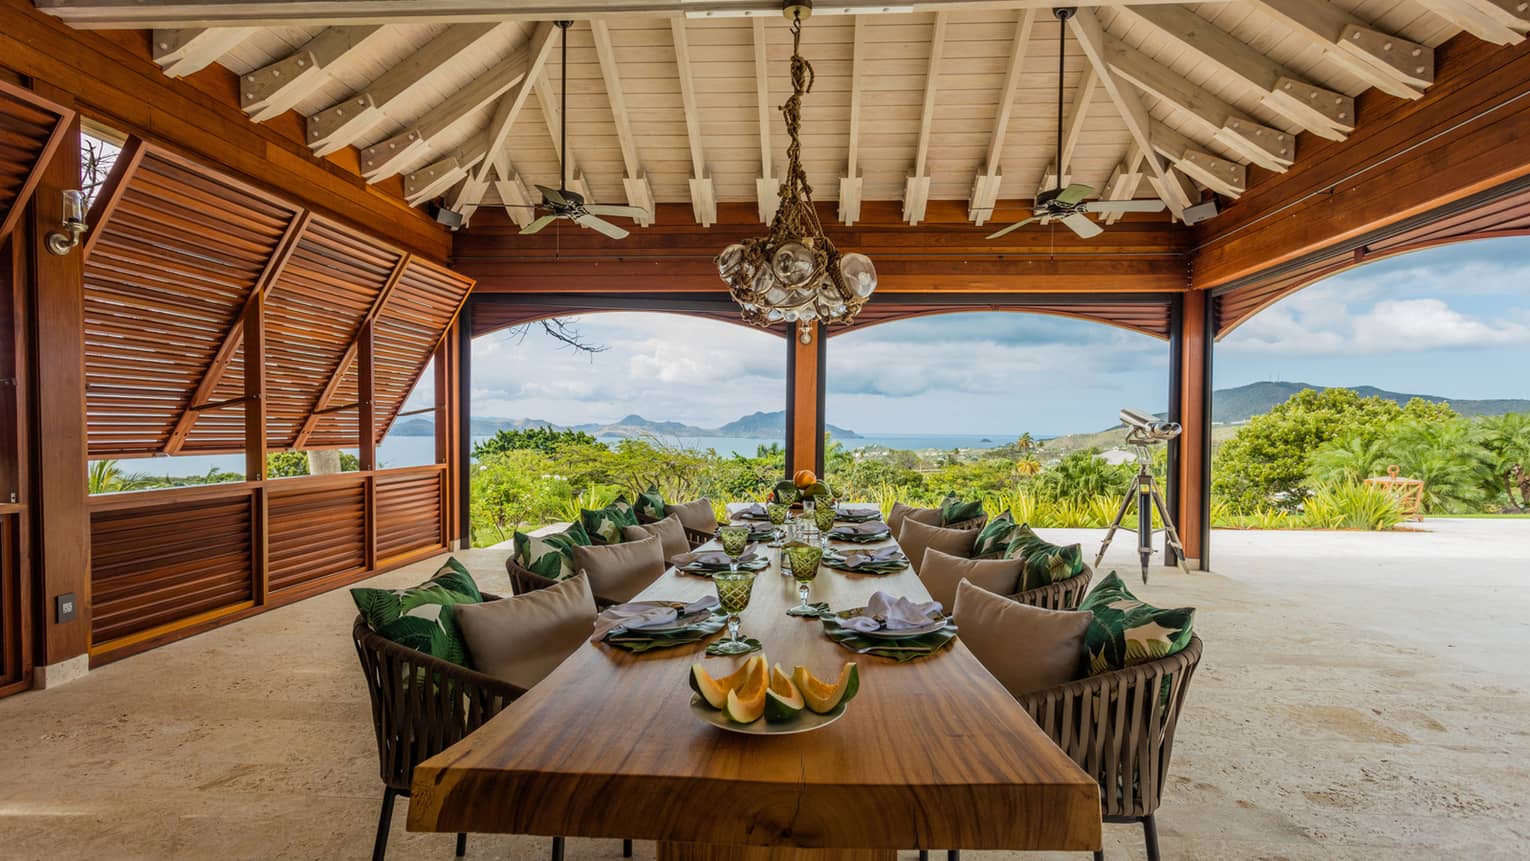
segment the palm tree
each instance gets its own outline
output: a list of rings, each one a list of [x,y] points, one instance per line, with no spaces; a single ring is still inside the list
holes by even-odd
[[[1391,436],[1392,447],[1404,475],[1425,481],[1423,510],[1432,512],[1472,510],[1484,502],[1483,481],[1492,468],[1490,456],[1479,440],[1479,429],[1467,420],[1458,419],[1442,422],[1403,421]]]
[[[1040,443],[1034,439],[1033,435],[1029,432],[1025,432],[1019,436],[1016,442],[1016,447],[1019,452],[1023,454],[1028,454],[1040,448]]]
[[[1320,447],[1312,454],[1309,477],[1314,484],[1323,485],[1353,484],[1383,473],[1390,460],[1383,440],[1370,438],[1360,435],[1351,435],[1328,442]]]
[[[1512,413],[1484,419],[1480,422],[1481,442],[1490,459],[1493,493],[1501,485],[1507,497],[1508,506],[1518,511],[1530,510],[1530,414]]]
[[[117,460],[100,460],[92,463],[89,468],[87,488],[90,495],[117,492],[127,489],[123,474]]]
[[[1016,462],[1015,469],[1016,473],[1021,476],[1029,477],[1037,475],[1042,471],[1042,465],[1039,460],[1032,457],[1025,457]]]

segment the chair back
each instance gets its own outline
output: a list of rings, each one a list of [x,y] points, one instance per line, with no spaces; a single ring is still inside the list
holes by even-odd
[[[1093,575],[1092,569],[1086,564],[1082,572],[1072,577],[1043,586],[1013,594],[1008,596],[1012,600],[1028,605],[1051,610],[1076,610],[1087,592]]]
[[[1189,683],[1202,655],[1202,641],[1194,635],[1185,649],[1165,658],[1090,677],[1019,697],[1021,704],[1044,732],[1101,785],[1102,814],[1107,817],[1140,818],[1153,814],[1159,805],[1171,757],[1176,725]]]
[[[522,595],[532,591],[551,587],[563,581],[543,576],[521,566],[512,555],[506,559],[506,570],[509,575],[515,595]],[[622,602],[596,594],[593,596],[598,609],[604,609]]]
[[[973,518],[944,525],[942,528],[961,530],[981,530],[986,524],[989,518],[984,514]]]
[[[353,636],[370,695],[382,780],[386,785],[407,795],[415,766],[460,741],[524,693],[524,689],[504,681],[425,654],[393,642],[373,632],[358,615],[353,627]],[[495,600],[497,596],[484,595],[485,600]]]

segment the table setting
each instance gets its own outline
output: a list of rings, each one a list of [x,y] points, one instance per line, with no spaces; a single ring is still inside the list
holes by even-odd
[[[883,575],[895,573],[906,569],[910,561],[897,545],[873,549],[855,549],[844,551],[838,548],[830,548],[824,552],[822,562],[824,566],[845,572],[872,575]]]
[[[838,521],[848,523],[861,523],[883,520],[881,512],[878,508],[867,506],[853,506],[840,504],[835,506],[835,517]]]
[[[891,538],[891,532],[886,523],[879,520],[859,523],[849,523],[835,526],[824,533],[829,540],[857,543],[875,543],[885,541]]]
[[[824,632],[833,641],[852,652],[890,658],[900,663],[935,654],[951,645],[957,637],[957,626],[944,613],[940,603],[932,601],[920,601],[878,590],[872,595],[865,606],[820,614]]]
[[[707,595],[690,602],[646,600],[612,606],[601,612],[597,618],[591,642],[602,642],[635,653],[699,642],[724,629],[728,615],[720,609],[721,602],[716,595]]]

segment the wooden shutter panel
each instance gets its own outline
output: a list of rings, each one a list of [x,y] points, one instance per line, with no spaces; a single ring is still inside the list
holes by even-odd
[[[28,90],[0,80],[0,240],[4,239],[14,228],[41,176],[42,169],[65,137],[75,112],[40,97]]]

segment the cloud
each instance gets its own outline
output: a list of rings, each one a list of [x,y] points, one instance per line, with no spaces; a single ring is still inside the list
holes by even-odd
[[[1369,355],[1496,347],[1530,343],[1530,326],[1524,309],[1500,307],[1491,320],[1465,313],[1439,297],[1384,299],[1373,303],[1353,302],[1333,288],[1311,287],[1254,316],[1226,339],[1224,348],[1237,352],[1318,355]]]

